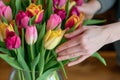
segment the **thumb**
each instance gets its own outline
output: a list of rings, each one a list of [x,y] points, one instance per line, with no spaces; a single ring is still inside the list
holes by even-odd
[[[80,34],[85,31],[85,28],[80,28],[82,27],[79,28],[76,30],[70,33],[66,34],[65,35],[66,38],[71,38],[76,36]]]

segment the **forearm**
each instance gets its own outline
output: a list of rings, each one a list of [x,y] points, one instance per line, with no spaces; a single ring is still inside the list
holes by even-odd
[[[106,25],[103,27],[104,31],[104,35],[106,36],[106,44],[107,44],[120,40],[120,22],[116,22],[118,23],[114,23],[112,24]]]

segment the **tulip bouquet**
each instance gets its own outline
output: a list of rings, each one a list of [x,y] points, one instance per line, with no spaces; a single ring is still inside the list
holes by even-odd
[[[100,20],[86,20],[84,17],[84,13],[79,11],[76,7],[81,6],[84,1],[85,0],[11,0],[7,2],[4,2],[0,1],[0,53],[0,58],[1,58],[14,68],[15,68],[19,78],[15,80],[59,80],[59,78],[56,71],[60,69],[61,67],[66,77],[66,71],[65,73],[64,65],[68,63],[71,59],[63,61],[56,61],[57,55],[54,48],[68,40],[64,38],[64,34],[67,33],[71,32],[77,29],[82,27],[82,25],[96,24],[99,23],[104,22]],[[97,58],[102,62],[105,64],[104,60],[99,54],[95,53],[92,55]],[[78,58],[73,58],[76,59]]]

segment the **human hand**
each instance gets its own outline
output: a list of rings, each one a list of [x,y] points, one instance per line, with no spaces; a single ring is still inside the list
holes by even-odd
[[[83,61],[87,58],[91,56],[92,54],[98,50],[103,46],[106,44],[107,44],[108,35],[105,33],[104,28],[97,26],[85,26],[82,28],[80,28],[73,32],[65,35],[65,37],[71,39],[69,40],[63,44],[59,46],[56,50],[58,56],[57,60],[59,61],[66,60],[72,58],[79,57],[78,59],[69,63],[68,66],[72,66],[77,64]]]
[[[84,13],[85,13],[85,18],[87,19],[91,19],[95,14],[101,7],[101,5],[98,0],[89,0],[89,2],[87,3],[85,3],[81,6],[77,6],[78,10]]]

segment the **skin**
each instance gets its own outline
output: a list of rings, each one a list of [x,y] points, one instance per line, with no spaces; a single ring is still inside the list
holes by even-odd
[[[66,60],[72,58],[79,57],[78,59],[68,63],[68,66],[72,66],[82,62],[83,61],[89,57],[95,52],[97,51],[102,47],[107,44],[111,43],[115,41],[120,40],[120,22],[116,22],[118,23],[108,24],[110,25],[96,26],[84,26],[81,28],[80,28],[73,32],[65,35],[65,37],[69,39],[68,41],[61,45],[56,49],[56,51],[58,55],[58,56],[57,60],[59,61]],[[88,13],[87,9],[86,11],[86,15],[91,14],[88,16],[92,16],[88,18],[90,18],[96,13],[97,9],[93,9],[96,10],[94,13],[94,14]],[[86,5],[88,6],[87,3]],[[99,10],[99,7],[98,9]]]

